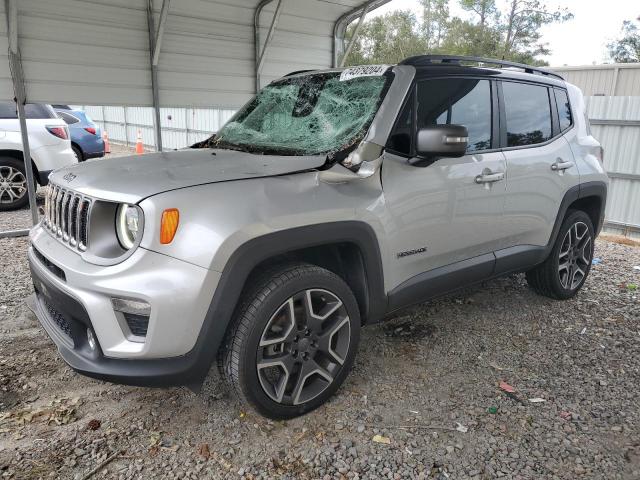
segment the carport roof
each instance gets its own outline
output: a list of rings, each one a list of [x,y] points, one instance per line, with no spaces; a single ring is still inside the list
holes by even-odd
[[[364,9],[372,10],[390,0],[172,0],[5,0],[0,3],[0,16],[7,16],[7,22],[0,21],[0,99],[11,99],[14,94],[7,53],[14,44],[20,51],[27,102],[109,105],[155,105],[151,78],[156,74],[158,106],[239,107],[255,92],[258,61],[264,50],[264,60],[259,77],[262,85],[292,70],[326,68],[335,65],[341,52],[346,25],[361,14]],[[154,68],[153,45],[156,41],[159,47]]]

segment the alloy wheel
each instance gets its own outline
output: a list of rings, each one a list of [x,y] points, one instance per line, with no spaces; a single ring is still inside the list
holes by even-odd
[[[18,169],[11,166],[4,165],[0,167],[0,203],[7,204],[11,204],[21,199],[27,192],[27,181],[25,175]]]
[[[349,351],[351,332],[350,320],[345,306],[335,293],[322,289],[308,289],[297,293],[285,301],[270,318],[262,334],[257,351],[257,372],[262,389],[275,402],[286,405],[298,405],[309,401],[321,394],[332,384],[346,359]]]
[[[565,289],[572,290],[578,287],[586,276],[591,261],[592,253],[592,238],[588,226],[582,222],[577,222],[570,227],[565,236],[562,243],[559,254],[558,272],[560,283]]]

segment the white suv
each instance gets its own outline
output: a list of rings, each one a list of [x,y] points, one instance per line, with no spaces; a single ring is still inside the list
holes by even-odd
[[[42,104],[26,104],[25,108],[34,176],[37,183],[43,186],[48,184],[48,174],[55,169],[78,163],[71,147],[68,128],[63,120],[59,118],[51,106]],[[0,102],[0,211],[20,208],[25,206],[28,202],[26,173],[23,159],[21,133],[15,103],[11,102]]]

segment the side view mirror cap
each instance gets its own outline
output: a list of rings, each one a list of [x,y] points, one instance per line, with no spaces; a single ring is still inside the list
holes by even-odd
[[[436,125],[424,127],[417,132],[417,142],[416,149],[419,156],[426,157],[460,157],[465,155],[468,143],[468,131],[465,126],[451,124],[453,125]]]

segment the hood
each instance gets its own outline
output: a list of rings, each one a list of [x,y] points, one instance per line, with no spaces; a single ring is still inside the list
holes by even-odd
[[[128,203],[136,203],[149,196],[171,190],[204,184],[280,175],[320,168],[325,162],[325,156],[283,156],[261,155],[238,151],[217,149],[189,149],[177,151],[156,153],[85,162],[57,170],[49,178],[56,184],[95,198]]]

